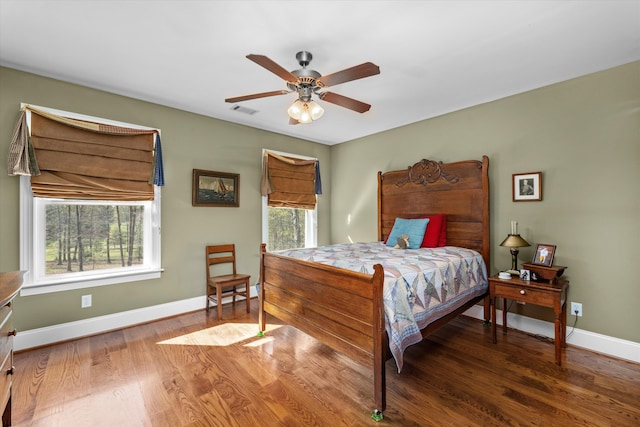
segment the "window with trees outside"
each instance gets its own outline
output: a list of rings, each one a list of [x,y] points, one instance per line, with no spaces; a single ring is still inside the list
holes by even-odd
[[[132,205],[90,204],[49,201],[45,206],[46,224],[45,237],[45,267],[47,275],[55,275],[137,265],[142,264],[144,257],[144,205]]]
[[[317,205],[315,209],[309,209],[278,207],[274,207],[268,206],[268,197],[262,196],[262,241],[267,244],[267,250],[272,251],[317,246]],[[289,157],[309,160],[312,158],[286,153],[278,153]]]
[[[26,271],[22,294],[29,295],[142,280],[160,277],[160,187],[153,186],[154,200],[134,201],[61,199],[32,196],[30,176],[21,176],[20,181],[21,217],[21,269]],[[80,114],[72,117],[95,121],[105,119],[87,118]],[[104,121],[105,123],[131,127],[135,125]]]
[[[263,236],[266,229],[268,235],[263,237],[269,251],[309,247],[314,247],[317,243],[316,209],[313,210],[273,207],[266,206],[267,226],[263,228]]]

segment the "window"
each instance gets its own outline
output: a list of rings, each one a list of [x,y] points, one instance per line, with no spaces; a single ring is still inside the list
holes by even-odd
[[[263,197],[264,202],[263,207],[263,241],[267,243],[267,249],[271,251],[307,247],[313,247],[317,246],[317,209],[310,210],[306,209],[272,207],[266,206],[266,197]]]
[[[137,201],[94,200],[33,197],[30,176],[21,176],[20,181],[20,217],[21,269],[27,271],[21,295],[29,295],[142,280],[160,277],[160,187],[153,186],[153,200]],[[46,111],[68,117],[125,127],[142,128],[136,126],[46,109]]]
[[[317,246],[317,204],[314,209],[310,209],[283,207],[274,207],[268,205],[268,196],[262,196],[262,241],[267,243],[267,249],[271,251],[307,247],[313,247]],[[277,153],[277,154],[291,158],[310,160],[316,159],[285,153]]]

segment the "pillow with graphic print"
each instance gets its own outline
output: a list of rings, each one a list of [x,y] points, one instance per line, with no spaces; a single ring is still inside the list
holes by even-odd
[[[429,222],[429,218],[413,219],[396,218],[395,222],[387,241],[386,245],[392,247],[396,246],[398,238],[402,238],[405,233],[408,237],[409,243],[408,249],[416,249],[420,248],[422,242]]]

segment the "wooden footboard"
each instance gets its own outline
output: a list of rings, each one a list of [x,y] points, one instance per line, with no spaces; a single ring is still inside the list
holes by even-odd
[[[385,368],[387,341],[384,320],[383,295],[384,272],[381,265],[374,265],[374,275],[368,275],[319,264],[276,255],[266,252],[266,246],[262,243],[259,300],[259,326],[261,331],[265,331],[266,323],[265,314],[268,313],[315,338],[337,351],[372,369],[374,374],[374,411],[384,411],[386,403]]]

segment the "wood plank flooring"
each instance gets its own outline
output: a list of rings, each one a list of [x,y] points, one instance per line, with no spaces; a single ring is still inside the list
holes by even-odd
[[[640,365],[569,347],[563,354],[563,367],[554,365],[554,344],[514,330],[500,337],[497,345],[492,344],[490,328],[484,328],[479,321],[464,317],[458,318],[421,343],[407,349],[403,371],[398,375],[394,360],[387,361],[387,406],[382,423],[370,420],[372,376],[363,367],[291,327],[283,325],[269,315],[270,329],[264,338],[257,337],[256,302],[248,315],[243,304],[224,307],[224,320],[218,323],[214,309],[208,315],[204,310],[104,334],[16,354],[13,393],[13,423],[18,426],[446,426],[640,426]]]

